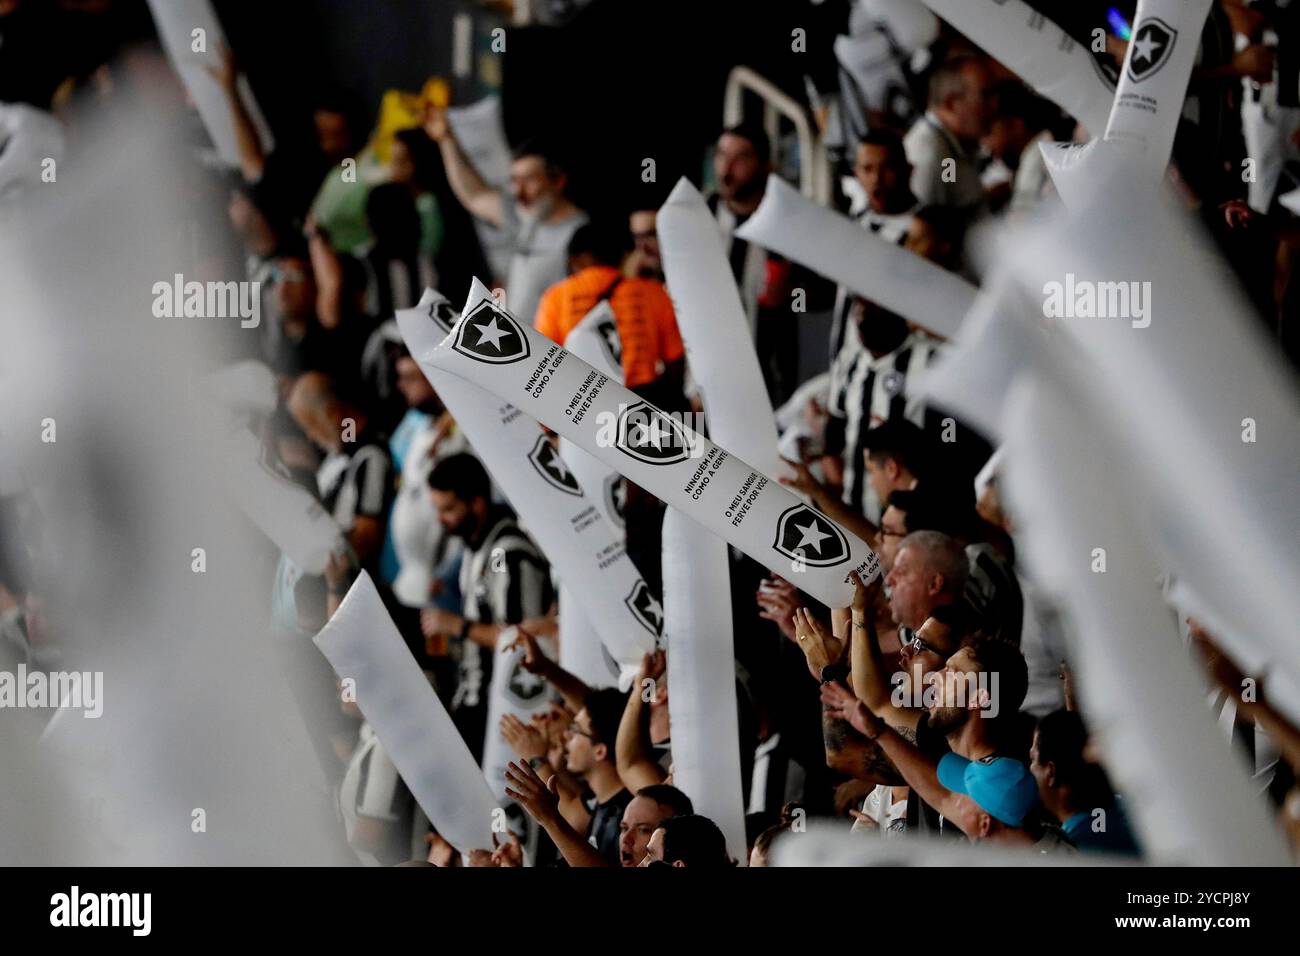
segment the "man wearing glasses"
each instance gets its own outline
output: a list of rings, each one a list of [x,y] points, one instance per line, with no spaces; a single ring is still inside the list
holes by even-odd
[[[590,691],[583,706],[567,729],[564,750],[565,769],[574,776],[581,778],[591,795],[587,802],[591,818],[585,835],[581,833],[560,813],[556,779],[542,780],[530,764],[511,762],[506,771],[507,795],[518,802],[546,831],[568,864],[572,866],[619,866],[621,861],[621,838],[620,827],[625,809],[633,798],[616,771],[614,747],[625,704],[624,694],[614,689]]]

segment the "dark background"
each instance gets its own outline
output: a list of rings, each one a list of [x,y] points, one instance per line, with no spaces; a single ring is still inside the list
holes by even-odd
[[[733,65],[745,63],[801,100],[805,99],[803,73],[812,71],[819,86],[834,84],[833,38],[846,20],[848,0],[634,0],[594,0],[559,27],[511,27],[495,13],[470,0],[214,0],[216,11],[280,143],[308,138],[311,105],[323,96],[350,102],[361,141],[369,134],[384,89],[418,90],[431,74],[450,78],[453,17],[463,11],[474,18],[476,56],[487,53],[493,27],[506,27],[506,54],[498,60],[507,133],[513,144],[542,132],[567,152],[576,200],[591,209],[611,211],[660,203],[680,174],[700,180],[706,148],[720,128],[725,78]],[[86,76],[129,41],[152,37],[152,21],[143,0],[98,0],[107,12],[75,13],[62,10],[51,0],[23,0],[17,15],[0,18],[0,100],[22,100],[46,106],[58,80],[69,73]],[[1104,26],[1110,5],[1131,19],[1136,0],[1029,0],[1084,41],[1093,26]],[[453,82],[455,102],[468,103],[489,91],[476,77]],[[807,30],[808,52],[791,51],[791,31],[797,26]],[[641,182],[642,160],[656,159],[657,184]]]

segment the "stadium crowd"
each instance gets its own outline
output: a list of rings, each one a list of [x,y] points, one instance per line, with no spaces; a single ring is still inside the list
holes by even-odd
[[[261,282],[265,298],[255,355],[275,372],[281,401],[258,425],[269,462],[314,495],[345,532],[348,548],[315,577],[281,555],[268,591],[274,641],[358,858],[371,865],[735,866],[722,833],[674,783],[666,647],[646,657],[631,690],[589,685],[557,663],[558,589],[546,548],[520,521],[404,344],[393,317],[432,286],[459,303],[474,276],[503,291],[507,309],[558,343],[601,301],[614,310],[626,385],[665,409],[707,413],[693,380],[660,259],[655,208],[578,208],[561,148],[538,139],[514,144],[507,188],[494,187],[458,139],[444,105],[426,97],[418,117],[389,136],[371,139],[331,100],[311,104],[316,148],[305,154],[266,150],[239,94],[240,66],[230,52],[214,70],[230,109],[241,161],[220,185],[244,280]],[[780,479],[879,553],[882,579],[858,587],[851,607],[825,608],[787,579],[732,551],[732,607],[748,865],[765,865],[774,842],[816,819],[840,821],[847,841],[915,835],[1030,847],[1045,854],[1102,853],[1140,859],[1143,850],[1074,696],[1062,620],[1017,562],[1017,518],[1004,504],[994,450],[952,410],[910,399],[905,385],[948,347],[924,328],[735,236],[774,179],[782,148],[755,119],[719,129],[702,176],[708,202],[743,302],[789,465]],[[889,98],[840,99],[833,204],[865,229],[950,271],[978,281],[966,238],[980,220],[1010,221],[1057,202],[1037,143],[1083,137],[1076,123],[947,25],[921,55],[894,59],[901,84]],[[495,734],[515,753],[501,784],[517,807],[500,842],[460,855],[430,826],[355,704],[340,704],[333,673],[312,643],[361,569],[371,574],[409,647],[477,759]],[[1245,95],[1276,75],[1266,33],[1283,29],[1286,8],[1219,0],[1206,24],[1186,116],[1171,162],[1183,202],[1198,213],[1282,351],[1295,359],[1300,221],[1278,205],[1253,210],[1236,171],[1246,154],[1239,120]],[[1239,748],[1295,846],[1300,848],[1300,731],[1261,694],[1241,701],[1241,674],[1198,622],[1186,621],[1219,714],[1230,701],[1223,745]],[[653,591],[660,587],[663,503],[630,482],[621,489],[628,552]],[[498,641],[515,642],[522,679],[550,702],[536,717],[488,726],[488,692]],[[9,652],[22,658],[39,645],[39,597],[23,580],[0,580],[0,633]],[[827,365],[808,378],[790,293],[796,286],[831,317]],[[850,39],[884,28],[845,20]],[[1120,63],[1125,41],[1113,37],[1104,57]],[[354,156],[362,176],[340,177],[340,165]]]

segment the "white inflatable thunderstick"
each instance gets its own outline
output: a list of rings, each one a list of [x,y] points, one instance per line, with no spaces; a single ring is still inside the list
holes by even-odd
[[[690,797],[697,812],[716,822],[724,834],[730,854],[743,864],[746,850],[737,711],[734,652],[727,547],[724,541],[671,507],[665,511],[662,535],[667,678],[671,726],[674,784]]]
[[[484,285],[476,280],[461,319],[443,343],[427,358],[428,364],[459,376],[509,402],[612,467],[671,506],[676,507],[760,563],[784,574],[795,573],[799,587],[830,606],[848,606],[853,595],[853,571],[869,582],[879,575],[879,559],[863,541],[847,532],[772,479],[663,412],[526,325],[498,305]]]
[[[1022,0],[921,0],[924,4],[1021,78],[1039,94],[1057,105],[1079,121],[1095,136],[1107,126],[1114,84],[1103,72],[1087,48],[1077,43],[1069,34]]]
[[[740,295],[734,281],[717,225],[702,196],[687,179],[681,178],[658,213],[657,226],[664,271],[691,371],[702,394],[710,434],[767,474],[782,472],[775,418]]]
[[[810,201],[778,177],[771,176],[758,209],[736,232],[737,236],[782,255],[848,288],[855,294],[876,303],[940,337],[951,338],[976,297],[977,289],[959,276],[903,248],[875,236],[846,217]]]
[[[498,805],[462,737],[397,630],[368,574],[362,571],[334,615],[313,640],[341,679],[355,681],[356,703],[382,743],[402,779],[439,834],[461,852],[492,847],[493,824]]]
[[[240,159],[235,128],[225,93],[209,70],[219,64],[223,50],[228,44],[210,0],[147,0],[163,47],[191,97],[222,162],[231,167],[238,166]],[[241,75],[238,80],[238,95],[254,125],[264,153],[269,154],[274,147],[273,135],[260,110],[246,78]],[[201,33],[204,52],[194,51]]]
[[[593,308],[565,338],[565,348],[617,382],[623,383],[622,346],[612,309],[608,302],[602,302]],[[580,485],[589,496],[597,499],[601,510],[619,538],[625,537],[624,513],[626,488],[622,474],[562,437],[559,444],[561,456],[572,470]]]
[[[1121,166],[1146,179],[1157,182],[1163,175],[1170,158],[1203,28],[1212,0],[1139,0],[1132,33],[1103,138],[1080,147],[1040,142],[1040,148],[1052,180],[1068,208],[1078,208],[1096,194]]]
[[[537,422],[512,404],[431,362],[438,341],[445,335],[455,311],[442,295],[428,289],[415,309],[399,311],[396,320],[412,355],[420,365],[476,452],[562,579],[583,588],[585,610],[601,640],[622,669],[629,684],[646,653],[653,650],[662,625],[662,609],[626,553],[622,536],[607,522],[596,499],[588,497]]]

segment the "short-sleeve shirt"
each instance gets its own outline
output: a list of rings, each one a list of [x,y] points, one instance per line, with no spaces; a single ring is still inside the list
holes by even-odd
[[[672,303],[663,284],[653,279],[622,277],[618,269],[610,266],[591,266],[550,287],[543,296],[536,314],[535,329],[562,345],[568,335],[607,292],[621,343],[625,384],[631,389],[654,381],[662,373],[661,364],[676,361],[684,355],[684,347],[676,322]]]
[[[509,195],[503,195],[503,231],[511,238],[512,250],[506,285],[506,304],[509,310],[522,321],[532,321],[544,291],[567,276],[567,249],[574,232],[588,221],[586,213],[578,212],[557,222],[540,221],[521,217],[517,205]]]

